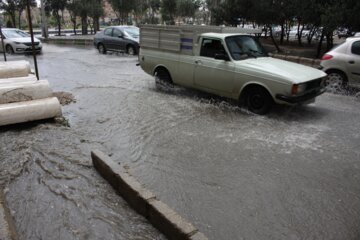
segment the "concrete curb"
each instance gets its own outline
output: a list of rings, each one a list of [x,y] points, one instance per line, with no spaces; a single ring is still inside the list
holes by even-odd
[[[53,44],[71,45],[84,46],[92,46],[93,44],[93,40],[91,39],[84,39],[66,38],[50,38],[46,39],[42,39],[43,42]]]
[[[18,240],[18,238],[17,234],[15,230],[15,226],[13,222],[9,212],[7,208],[6,210],[5,203],[5,201],[3,196],[1,192],[0,193],[0,240]]]
[[[312,67],[317,68],[320,66],[320,60],[318,59],[307,58],[296,56],[289,55],[273,54],[269,54],[271,57],[276,58],[293,62],[305,65]]]
[[[94,166],[97,170],[130,205],[135,210],[149,220],[149,222],[171,240],[206,240],[209,239],[189,222],[183,218],[163,202],[159,201],[153,193],[146,189],[132,176],[123,168],[118,165],[109,157],[100,151],[96,150],[91,152],[92,161]]]

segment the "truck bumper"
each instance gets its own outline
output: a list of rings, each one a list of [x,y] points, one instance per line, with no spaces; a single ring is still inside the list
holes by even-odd
[[[322,89],[317,89],[310,92],[304,95],[300,96],[289,96],[278,94],[276,96],[277,99],[291,104],[294,104],[307,102],[324,93],[327,90],[324,88],[320,88]]]

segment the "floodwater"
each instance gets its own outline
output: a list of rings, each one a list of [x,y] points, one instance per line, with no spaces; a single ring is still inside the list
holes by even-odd
[[[7,203],[14,217],[21,239],[165,239],[126,205],[94,170],[90,160],[90,150],[100,149],[124,166],[162,200],[190,221],[212,240],[246,239],[291,239],[360,239],[360,101],[353,96],[326,94],[320,97],[315,104],[295,108],[277,107],[269,116],[257,116],[239,108],[231,102],[179,87],[166,90],[157,90],[153,79],[136,66],[137,58],[120,54],[100,55],[93,49],[85,49],[45,45],[44,54],[39,57],[40,76],[49,80],[55,91],[72,92],[77,102],[62,108],[70,127],[48,122],[20,125],[0,129],[0,184],[5,188]]]

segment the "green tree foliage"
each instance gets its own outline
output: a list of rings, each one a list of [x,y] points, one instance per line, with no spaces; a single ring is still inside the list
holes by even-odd
[[[304,30],[307,30],[308,43],[310,43],[315,36],[319,37],[319,51],[323,40],[326,39],[328,49],[332,47],[333,37],[334,31],[339,27],[347,28],[352,31],[360,31],[360,2],[357,0],[298,0],[259,0],[255,1],[249,0],[206,0],[208,8],[211,12],[212,18],[212,23],[218,24],[237,25],[243,22],[253,22],[264,27],[270,31],[270,35],[272,35],[273,26],[281,26],[280,42],[282,43],[285,37],[289,38],[289,33],[291,28],[296,27],[297,29],[298,41],[301,46],[302,38]]]
[[[10,18],[11,22],[11,27],[16,27],[16,14],[18,17],[18,27],[21,28],[21,16],[23,12],[26,8],[27,4],[27,0],[2,0],[0,3],[0,9],[4,11]],[[36,0],[30,0],[30,6],[32,7],[36,7],[37,5]]]
[[[76,31],[77,27],[77,17],[80,16],[81,5],[80,5],[79,1],[73,0],[68,0],[67,6],[67,10],[69,11],[71,21],[73,26],[73,30],[75,35],[78,33]]]
[[[16,25],[16,17],[17,5],[17,1],[15,0],[3,0],[5,1],[1,1],[0,5],[0,9],[4,11],[10,17],[11,23],[12,24],[11,27],[15,27]]]
[[[128,23],[129,18],[129,13],[135,9],[136,5],[136,1],[134,0],[109,0],[109,2],[112,6],[117,15],[120,24],[124,24]]]
[[[162,0],[161,5],[161,13],[163,21],[167,22],[169,24],[175,24],[175,20],[177,9],[177,0]]]
[[[88,27],[90,27],[92,33],[97,31],[100,29],[99,20],[104,14],[102,0],[67,0],[67,8],[69,11],[71,16],[71,20],[73,24],[73,30],[76,35],[77,21],[77,17],[81,17],[82,34],[87,36],[88,32]]]
[[[57,26],[58,30],[58,34],[60,37],[61,33],[61,29],[62,15],[67,5],[67,0],[46,0],[45,4],[46,4],[49,11],[51,11],[52,14],[56,21]]]

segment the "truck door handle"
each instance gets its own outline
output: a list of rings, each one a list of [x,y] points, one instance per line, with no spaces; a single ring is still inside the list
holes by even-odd
[[[349,64],[354,64],[356,62],[352,60],[351,61],[350,59]]]
[[[201,64],[201,61],[199,60],[195,60],[195,64]]]

